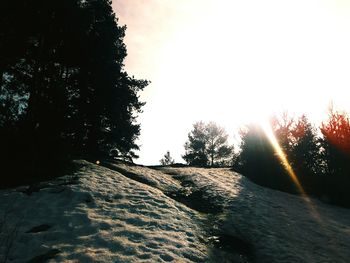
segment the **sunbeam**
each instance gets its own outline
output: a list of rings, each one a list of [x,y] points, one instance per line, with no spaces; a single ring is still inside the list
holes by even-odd
[[[320,215],[312,201],[308,195],[300,182],[289,161],[288,160],[287,156],[280,145],[272,129],[268,120],[264,121],[262,121],[260,125],[261,125],[264,131],[275,151],[282,164],[295,185],[301,196],[304,201],[309,209],[312,215],[319,224],[323,225],[323,221]]]
[[[293,182],[302,196],[307,196],[305,191],[298,178],[292,167],[289,162],[287,157],[279,143],[273,131],[272,130],[270,125],[268,121],[264,122],[262,122],[261,125],[265,133],[273,147],[276,152],[278,157],[282,163],[288,174],[291,178]]]

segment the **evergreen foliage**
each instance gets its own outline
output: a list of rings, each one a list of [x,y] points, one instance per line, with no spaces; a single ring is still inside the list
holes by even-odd
[[[348,115],[343,112],[338,112],[331,109],[330,111],[328,120],[321,125],[321,131],[323,135],[322,145],[323,153],[323,159],[326,165],[325,176],[324,180],[325,182],[322,190],[324,194],[331,202],[343,205],[343,206],[350,207],[350,193],[349,189],[350,185],[350,124]]]
[[[193,125],[193,129],[188,135],[188,140],[185,144],[185,149],[186,151],[183,157],[186,162],[190,165],[201,166],[208,166],[206,165],[215,166],[226,165],[232,162],[233,156],[233,146],[228,145],[227,138],[228,140],[228,136],[225,129],[212,122],[206,124],[203,122],[198,122]]]
[[[253,181],[261,185],[290,192],[295,192],[295,189],[288,175],[280,161],[274,149],[262,127],[254,124],[249,124],[245,129],[241,131],[241,150],[236,164],[234,168],[235,169],[251,179]]]
[[[307,194],[315,196],[332,203],[348,207],[350,207],[350,195],[348,189],[350,185],[350,151],[348,145],[350,134],[350,123],[346,114],[331,111],[328,120],[322,124],[320,129],[323,137],[309,121],[305,115],[296,120],[286,114],[272,117],[270,121],[270,126],[276,138],[288,161],[304,190]],[[250,124],[241,133],[241,151],[237,162],[233,168],[257,183],[272,188],[294,193],[298,192],[298,190],[288,174],[270,140],[261,126]]]
[[[161,165],[165,166],[167,165],[171,165],[175,163],[174,159],[171,157],[170,152],[171,151],[167,151],[166,154],[165,153],[163,157],[160,161]]]
[[[318,175],[324,172],[325,168],[325,164],[322,156],[321,141],[317,134],[317,130],[309,121],[305,115],[302,115],[294,124],[290,131],[291,135],[290,142],[291,146],[290,150],[288,154],[290,163],[294,169],[299,176],[314,175],[312,176]]]
[[[18,173],[35,173],[46,165],[53,164],[61,160],[78,156],[89,158],[100,158],[114,154],[136,156],[132,151],[138,148],[135,141],[140,132],[139,124],[134,121],[143,104],[138,97],[138,92],[148,85],[148,81],[132,78],[125,72],[123,62],[127,54],[123,40],[126,28],[118,25],[109,0],[54,0],[50,1],[38,0],[3,0],[0,5],[0,121],[1,159],[8,168],[21,160],[25,161],[26,167]]]

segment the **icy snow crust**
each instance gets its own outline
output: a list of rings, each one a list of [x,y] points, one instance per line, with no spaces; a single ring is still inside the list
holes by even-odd
[[[36,256],[44,254],[55,249],[60,250],[51,262],[166,262],[170,261],[179,262],[199,262],[206,259],[206,246],[197,239],[200,234],[196,213],[184,206],[166,197],[161,191],[130,179],[118,173],[105,168],[84,162],[84,168],[77,173],[77,184],[60,186],[56,183],[29,196],[23,193],[14,191],[0,191],[1,202],[0,210],[3,215],[7,210],[8,219],[6,223],[11,225],[19,223],[20,228],[7,262],[26,262]],[[51,226],[47,231],[35,233],[25,233],[32,228],[46,223]]]
[[[308,263],[315,262],[350,263],[350,210],[324,204],[311,198],[311,206],[302,198],[297,196],[261,187],[251,182],[246,178],[227,169],[173,168],[166,168],[173,174],[178,174],[193,181],[197,187],[203,189],[212,198],[216,200],[224,198],[223,206],[225,212],[218,216],[217,224],[221,232],[239,237],[251,243],[254,248],[256,262],[303,262]]]
[[[32,192],[25,188],[0,191],[0,263],[6,255],[8,262],[26,262],[30,260],[47,259],[51,262],[243,262],[350,262],[350,210],[327,205],[312,199],[312,208],[299,197],[257,186],[242,176],[227,169],[173,168],[166,167],[154,169],[140,166],[112,163],[104,164],[107,168],[82,161],[78,162],[84,166],[74,176],[64,177],[42,185]],[[251,245],[253,255],[243,255],[239,250],[220,249],[225,246],[214,246],[210,240],[215,240],[222,235],[236,238]],[[182,204],[176,197],[178,192],[193,197],[203,197],[203,204],[209,204],[215,208],[206,213],[196,211],[196,202]],[[202,193],[199,195],[191,195],[191,193]]]

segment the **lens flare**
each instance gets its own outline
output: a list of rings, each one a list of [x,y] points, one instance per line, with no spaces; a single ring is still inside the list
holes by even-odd
[[[312,201],[308,196],[298,178],[292,167],[289,162],[287,157],[279,143],[270,125],[269,121],[265,120],[267,121],[262,121],[260,125],[261,125],[265,133],[276,152],[278,157],[282,163],[288,174],[291,178],[293,182],[296,186],[301,195],[301,196],[308,207],[312,215],[315,219],[319,223],[322,225],[324,224],[322,219],[320,215]]]
[[[273,132],[269,123],[267,122],[262,122],[262,127],[265,133],[273,147],[276,152],[278,157],[282,163],[288,174],[291,178],[296,186],[301,195],[305,197],[306,193],[299,180],[288,160],[287,157],[282,148],[278,142],[276,137]]]

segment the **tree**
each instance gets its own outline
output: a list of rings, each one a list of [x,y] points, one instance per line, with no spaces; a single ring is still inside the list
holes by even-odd
[[[297,119],[290,117],[286,112],[280,116],[274,115],[270,120],[269,124],[273,133],[289,164],[298,178],[298,180],[302,182],[303,186],[309,186],[314,182],[308,176],[321,174],[323,169],[321,153],[321,145],[315,129],[304,115]],[[289,176],[284,164],[282,162],[278,152],[272,144],[264,129],[258,125],[250,124],[241,134],[241,150],[238,164],[235,168],[254,181],[260,184],[270,187],[291,192],[295,192],[297,190]]]
[[[55,159],[64,157],[81,156],[88,158],[99,158],[113,154],[135,156],[133,150],[139,149],[135,142],[140,132],[140,126],[136,122],[136,118],[144,103],[139,101],[138,92],[148,85],[148,81],[131,78],[124,69],[124,60],[127,54],[125,45],[123,41],[126,27],[119,26],[109,0],[59,0],[45,1],[17,0],[19,1],[5,0],[0,2],[0,128],[1,161],[11,166],[11,160],[18,160],[22,156],[26,156],[27,166],[39,167]]]
[[[330,202],[342,205],[349,207],[350,203],[350,194],[349,190],[350,180],[350,123],[348,115],[344,112],[338,112],[330,109],[328,120],[321,125],[321,131],[324,137],[322,141],[323,155],[323,159],[326,165],[325,181],[324,186],[324,195],[328,198]]]
[[[239,154],[238,161],[233,168],[258,184],[276,189],[288,191],[293,191],[291,182],[277,154],[264,130],[260,125],[254,124],[250,124],[240,131],[241,140],[241,144],[240,146],[241,150]]]
[[[293,119],[285,115],[279,116],[275,116],[271,119],[270,126],[275,137],[285,156],[297,179],[302,187],[302,191],[319,197],[332,203],[349,207],[350,201],[350,196],[348,188],[350,184],[350,154],[348,151],[348,144],[350,136],[350,122],[346,114],[331,111],[328,120],[322,124],[321,130],[324,137],[322,138],[317,134],[317,130],[309,121],[305,115],[297,119]],[[286,170],[279,157],[278,152],[263,128],[259,125],[250,124],[241,133],[241,149],[237,163],[233,168],[237,170],[255,182],[262,185],[284,191],[295,193],[300,192],[296,186],[295,180],[291,180],[290,171]]]
[[[297,121],[290,129],[290,135],[291,133],[290,142],[291,148],[289,154],[289,159],[293,168],[294,168],[299,176],[314,175],[319,175],[324,172],[325,166],[322,157],[321,143],[320,139],[317,135],[316,130],[309,121],[305,115],[302,115]]]
[[[330,108],[329,116],[328,120],[321,125],[321,131],[324,137],[323,145],[325,161],[327,164],[327,169],[329,174],[336,175],[341,175],[350,174],[350,123],[349,118],[346,113],[337,112]]]
[[[292,134],[291,132],[296,123],[295,118],[294,118],[287,113],[289,112],[284,112],[280,115],[273,115],[270,119],[270,125],[273,132],[279,144],[286,154],[289,154],[291,151],[292,138]]]
[[[166,154],[165,153],[163,157],[160,161],[161,165],[165,166],[168,165],[174,164],[175,161],[174,160],[171,156],[170,153],[170,151],[167,151]]]
[[[349,118],[346,113],[342,113],[334,111],[331,109],[329,114],[329,118],[327,122],[322,123],[321,127],[321,131],[328,141],[340,150],[345,153],[350,155],[350,123]]]
[[[228,136],[224,128],[221,127],[212,122],[206,124],[202,122],[198,122],[193,125],[193,129],[188,135],[188,140],[185,144],[185,155],[182,156],[186,162],[191,165],[205,166],[224,165],[228,163],[233,157],[233,146],[228,145],[227,138],[228,140]]]

